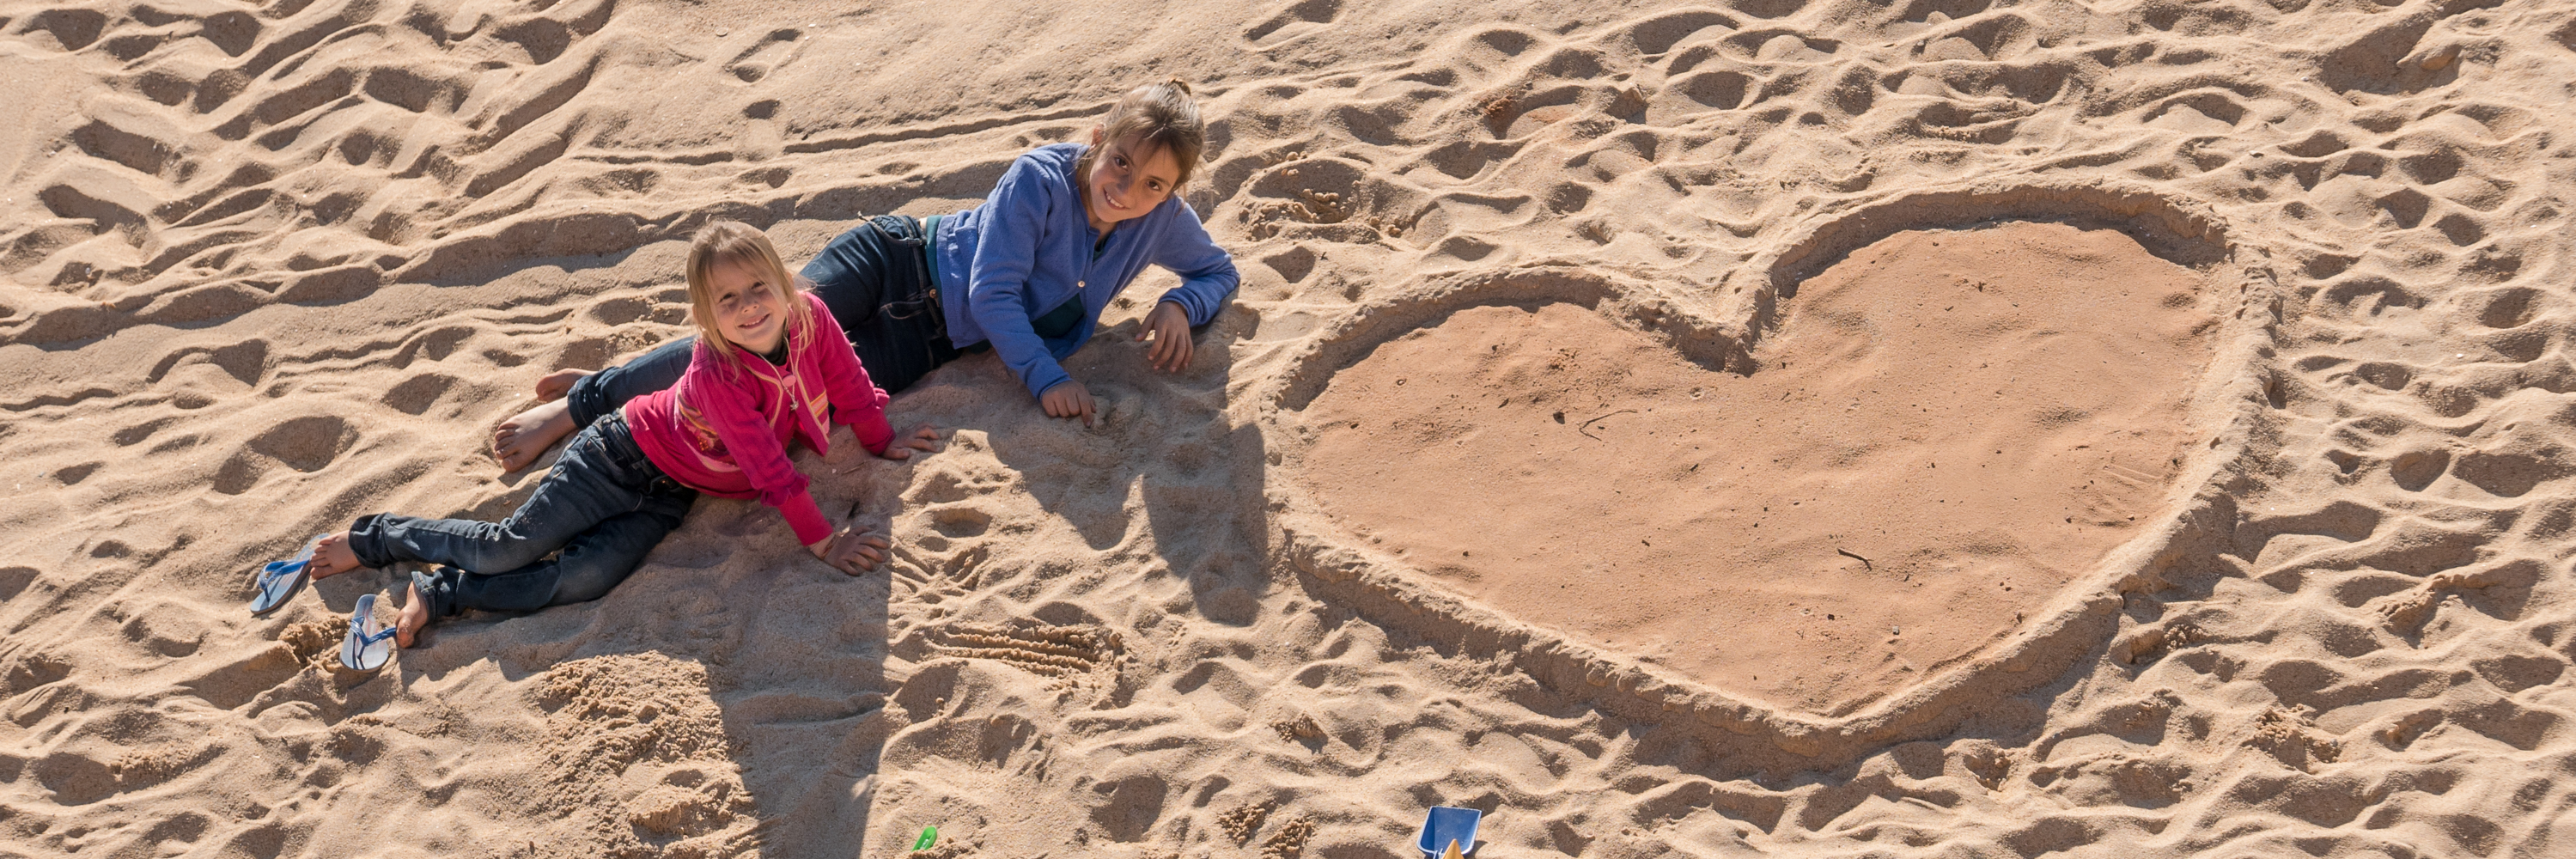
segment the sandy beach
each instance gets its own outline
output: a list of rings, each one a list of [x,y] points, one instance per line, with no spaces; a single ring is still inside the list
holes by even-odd
[[[0,857],[746,856],[1403,859],[1429,806],[1483,811],[1477,857],[2550,857],[2576,852],[2576,481],[2576,292],[2570,292],[2576,4],[2530,0],[1744,1],[1732,5],[1389,3],[816,4],[719,0],[186,0],[142,5],[24,0],[0,9],[0,489]],[[913,462],[799,453],[819,503],[891,536],[891,564],[853,579],[814,561],[771,507],[707,497],[631,578],[597,602],[445,622],[373,675],[336,668],[334,651],[359,596],[400,597],[407,567],[321,579],[267,618],[250,614],[250,571],[373,511],[501,518],[554,461],[503,473],[485,448],[548,372],[602,367],[689,332],[681,264],[691,232],[721,218],[763,227],[793,267],[869,214],[948,214],[977,204],[1021,152],[1087,135],[1128,87],[1173,76],[1199,93],[1209,146],[1184,195],[1243,277],[1182,372],[1154,371],[1137,332],[1172,273],[1139,277],[1065,368],[1101,400],[1098,426],[1048,418],[993,354],[964,357],[894,398],[893,421],[944,427],[948,448]]]

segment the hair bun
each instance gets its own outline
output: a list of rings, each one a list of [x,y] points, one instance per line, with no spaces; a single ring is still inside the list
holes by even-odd
[[[1097,129],[1104,140],[1133,141],[1148,145],[1140,154],[1168,147],[1180,169],[1172,184],[1175,189],[1188,182],[1205,149],[1205,130],[1198,107],[1191,94],[1190,84],[1175,74],[1162,81],[1144,82],[1127,91],[1113,104]],[[1088,177],[1101,146],[1086,146],[1076,162],[1076,176]]]

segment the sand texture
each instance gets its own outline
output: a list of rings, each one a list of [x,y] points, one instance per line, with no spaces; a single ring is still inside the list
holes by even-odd
[[[1484,809],[1481,857],[2560,856],[2576,852],[2575,595],[2576,366],[2569,357],[2576,4],[2527,0],[2237,0],[2078,2],[1755,0],[1704,6],[1399,2],[810,4],[660,0],[177,0],[144,4],[16,1],[0,14],[0,694],[0,856],[904,856],[925,824],[944,833],[924,859],[1043,856],[1401,859],[1427,805]],[[269,619],[248,615],[248,570],[368,511],[504,516],[543,471],[498,472],[481,447],[547,371],[598,367],[684,331],[683,241],[711,218],[757,223],[799,264],[862,215],[971,206],[1027,147],[1082,137],[1125,87],[1175,74],[1199,87],[1211,146],[1186,194],[1244,276],[1184,373],[1155,373],[1133,335],[1169,273],[1145,275],[1067,368],[1103,402],[1100,427],[1048,420],[991,355],[961,359],[894,401],[895,418],[951,428],[950,449],[913,463],[801,455],[826,512],[855,508],[899,545],[892,568],[852,580],[815,563],[758,503],[706,499],[630,580],[596,603],[446,623],[374,677],[329,667],[355,598],[397,588],[399,568],[318,582]]]

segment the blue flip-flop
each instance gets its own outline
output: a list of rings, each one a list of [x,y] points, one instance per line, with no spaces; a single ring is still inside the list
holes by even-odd
[[[264,616],[282,606],[305,581],[307,572],[318,546],[318,541],[330,535],[322,534],[308,540],[299,553],[287,560],[269,562],[254,574],[254,596],[251,607],[255,616]]]
[[[392,656],[396,627],[380,625],[374,616],[377,594],[365,594],[358,598],[340,652],[340,660],[343,666],[356,671],[371,672],[382,668]]]

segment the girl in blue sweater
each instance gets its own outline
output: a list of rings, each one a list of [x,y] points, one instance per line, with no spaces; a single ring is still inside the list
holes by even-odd
[[[1177,80],[1135,88],[1120,99],[1086,142],[1043,146],[1019,156],[981,206],[920,220],[904,216],[877,216],[837,237],[801,272],[846,333],[869,376],[890,393],[899,392],[935,368],[967,352],[991,348],[1050,416],[1094,422],[1098,406],[1086,388],[1059,363],[1089,340],[1105,307],[1150,263],[1180,274],[1182,284],[1161,296],[1136,339],[1150,342],[1149,364],[1177,372],[1192,360],[1191,328],[1212,320],[1237,287],[1238,277],[1229,253],[1214,244],[1197,216],[1177,195],[1200,161],[1205,132],[1187,84]],[[525,467],[555,441],[633,398],[671,385],[686,368],[694,342],[682,337],[624,365],[594,373],[572,370],[549,375],[537,387],[543,402],[500,425],[493,452],[507,470]]]

